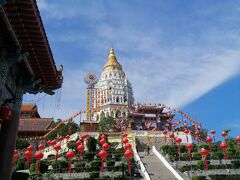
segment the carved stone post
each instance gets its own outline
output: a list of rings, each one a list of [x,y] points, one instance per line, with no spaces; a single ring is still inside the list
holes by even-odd
[[[13,112],[11,118],[8,120],[3,121],[0,134],[0,179],[3,180],[9,180],[11,179],[12,167],[13,163],[12,163],[15,146],[16,137],[19,123],[20,113],[20,109],[22,101],[23,94],[22,81],[21,79],[18,79],[17,86],[15,94],[16,98],[16,100],[13,104]]]

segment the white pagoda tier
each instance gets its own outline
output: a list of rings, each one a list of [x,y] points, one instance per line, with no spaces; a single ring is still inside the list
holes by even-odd
[[[109,54],[108,59],[104,67],[98,82],[95,86],[92,92],[92,106],[94,110],[93,117],[94,121],[99,121],[100,117],[107,116],[111,116],[115,117],[120,115],[121,116],[126,116],[128,111],[129,106],[133,105],[134,101],[133,92],[131,84],[127,79],[124,72],[115,55],[113,48],[111,48]]]

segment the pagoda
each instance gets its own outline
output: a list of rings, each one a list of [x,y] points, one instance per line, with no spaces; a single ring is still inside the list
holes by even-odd
[[[127,116],[128,112],[128,107],[133,105],[134,101],[132,85],[128,80],[126,76],[120,63],[118,62],[113,48],[111,48],[107,61],[103,68],[101,75],[98,82],[93,90],[92,99],[92,104],[94,111],[93,115],[93,119],[98,122],[102,117],[113,116],[111,117],[123,116]]]

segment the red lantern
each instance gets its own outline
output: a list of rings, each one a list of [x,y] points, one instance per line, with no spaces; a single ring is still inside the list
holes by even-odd
[[[209,145],[209,150],[212,151],[212,145],[211,147],[212,139],[211,137],[207,137],[205,140]]]
[[[24,157],[26,160],[27,167],[29,170],[31,156],[32,156],[31,152],[27,150],[26,152],[25,150]]]
[[[107,142],[106,141],[105,139],[101,139],[100,142],[101,146],[102,145]]]
[[[52,146],[56,145],[57,141],[56,143],[56,140],[52,140],[51,143]]]
[[[125,144],[128,143],[128,139],[126,138],[125,138],[121,141]]]
[[[208,163],[206,158],[208,154],[208,150],[207,150],[203,148],[201,148],[200,151],[200,153],[204,161],[204,163],[206,171],[208,171]]]
[[[65,137],[68,141],[70,139],[70,135],[66,135]]]
[[[54,146],[54,150],[57,151],[59,151],[61,148],[61,146],[57,144],[57,145]]]
[[[178,153],[181,153],[180,144],[182,141],[182,139],[178,137],[177,136],[176,140],[175,140],[178,145]],[[180,157],[180,156],[179,155],[179,157]]]
[[[58,139],[58,141],[63,141],[65,139],[61,136],[59,136]]]
[[[47,142],[47,146],[51,146],[51,141],[49,139]]]
[[[78,146],[82,144],[82,141],[78,140],[77,142],[76,140],[76,143]]]
[[[57,165],[58,153],[58,152],[61,148],[61,146],[57,144],[55,146],[54,144],[54,149],[56,152],[55,158],[55,162]]]
[[[44,148],[43,144],[39,144],[38,146],[38,150],[43,150]]]
[[[237,136],[235,139],[235,141],[237,142],[239,149],[240,147],[240,136]]]
[[[164,141],[166,144],[166,137],[167,131],[165,129],[164,131],[162,131],[163,136],[164,134]]]
[[[105,142],[102,146],[102,149],[106,151],[109,149],[109,145],[106,143]]]
[[[128,172],[131,173],[131,163],[130,159],[132,158],[133,154],[133,152],[132,151],[128,149],[128,151],[127,149],[124,153],[125,158],[128,160]]]
[[[98,155],[100,155],[98,156],[102,159],[101,168],[101,172],[104,172],[104,163],[106,159],[107,155],[107,152],[105,150],[101,150]]]
[[[227,132],[225,131],[224,130],[221,134],[221,135],[224,139],[226,142]]]
[[[201,136],[200,135],[200,132],[198,131],[197,131],[193,134],[197,137]]]
[[[10,118],[12,114],[12,110],[10,108],[3,106],[1,107],[0,108],[0,119],[6,119],[6,120],[10,119]]]
[[[128,134],[124,133],[122,135],[123,138],[127,138]]]
[[[131,149],[132,147],[132,145],[128,143],[126,143],[125,146],[126,149]]]
[[[104,134],[102,134],[101,137],[101,139],[106,139],[106,135]]]
[[[211,135],[215,135],[216,133],[216,131],[214,130],[212,130],[210,131]]]
[[[169,138],[173,139],[172,140],[172,146],[173,144],[173,140],[175,137],[174,133],[172,131],[169,135]]]
[[[192,157],[191,150],[193,149],[193,145],[191,144],[186,144],[186,149],[188,150],[189,154],[190,161],[192,161]]]
[[[71,175],[71,160],[75,155],[73,151],[70,151],[66,153],[66,157],[70,160],[68,162],[69,168],[68,166],[68,171]]]
[[[84,147],[83,144],[79,145],[77,148],[78,152],[83,152],[84,151]]]
[[[36,164],[36,173],[39,174],[40,164],[39,166],[39,161],[37,160],[41,160],[43,157],[44,156],[42,152],[40,151],[36,151],[38,152],[35,152],[34,156],[37,161]]]
[[[27,150],[30,152],[34,151],[34,147],[31,145],[27,147]]]
[[[188,135],[190,131],[187,129],[185,129],[184,132],[186,135],[187,143],[188,141]]]
[[[228,146],[229,145],[225,142],[223,142],[220,144],[220,148],[223,150],[224,154],[224,158],[227,159],[227,155],[226,150]]]
[[[200,132],[198,131],[197,130],[194,134],[197,140],[197,141],[198,146],[200,142],[199,141]]]
[[[81,144],[79,146],[78,144],[77,150],[79,155],[79,159],[83,158],[82,157],[82,153],[84,150],[84,146],[85,145]]]

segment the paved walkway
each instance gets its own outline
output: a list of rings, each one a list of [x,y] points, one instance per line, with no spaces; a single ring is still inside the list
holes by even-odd
[[[140,156],[142,161],[146,168],[152,180],[175,180],[177,179],[164,165],[152,152],[148,155],[145,156],[143,152],[139,153]]]

